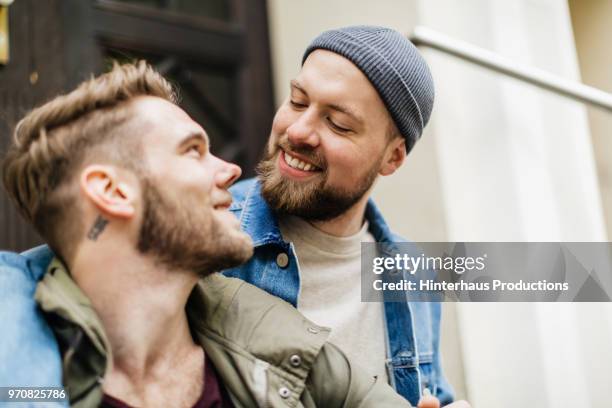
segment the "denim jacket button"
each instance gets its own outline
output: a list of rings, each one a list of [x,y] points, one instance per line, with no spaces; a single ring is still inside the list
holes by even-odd
[[[291,394],[290,390],[286,387],[281,387],[278,391],[280,396],[284,399],[287,399]]]
[[[277,265],[281,268],[285,268],[287,267],[289,263],[289,259],[288,255],[284,252],[282,252],[278,254],[276,260]]]
[[[301,363],[301,358],[299,355],[295,354],[291,356],[289,360],[291,365],[294,367],[299,367]]]

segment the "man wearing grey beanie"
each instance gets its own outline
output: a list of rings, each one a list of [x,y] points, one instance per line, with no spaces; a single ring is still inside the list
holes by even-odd
[[[231,190],[235,200],[232,208],[255,243],[255,254],[249,263],[224,272],[254,284],[294,305],[308,318],[332,329],[331,340],[374,376],[387,381],[412,404],[430,408],[453,402],[452,390],[442,373],[439,351],[440,304],[434,303],[401,303],[361,302],[361,242],[398,242],[403,240],[391,232],[377,208],[369,197],[376,178],[394,173],[421,136],[431,114],[434,98],[433,80],[426,63],[414,45],[397,31],[382,27],[354,26],[327,31],[315,38],[304,52],[301,72],[290,83],[290,94],[275,115],[265,156],[258,166],[258,178],[237,183]],[[448,406],[468,407],[466,402],[457,402]]]
[[[441,404],[456,408],[470,407],[466,402],[453,402],[452,391],[442,372],[439,351],[440,304],[434,303],[361,303],[360,242],[399,242],[370,198],[373,184],[378,177],[394,174],[422,134],[431,113],[434,98],[433,81],[427,65],[414,46],[398,32],[382,27],[358,26],[327,31],[315,38],[304,53],[302,70],[290,84],[290,94],[275,115],[266,154],[258,167],[259,177],[236,184],[230,191],[234,198],[230,209],[240,220],[241,228],[250,235],[254,244],[254,255],[246,264],[224,271],[226,275],[241,278],[290,303],[316,324],[332,327],[331,340],[378,381],[386,381],[409,402],[421,408],[437,408]],[[278,355],[277,366],[299,370],[309,363],[306,355],[301,355],[299,344],[289,355],[282,355],[274,344],[263,344]],[[285,386],[277,391],[283,399],[290,398]],[[358,406],[376,406],[376,401],[362,401]],[[319,330],[311,325],[307,331],[315,336]],[[277,330],[284,330],[283,322],[279,320]],[[251,342],[263,341],[255,335]]]

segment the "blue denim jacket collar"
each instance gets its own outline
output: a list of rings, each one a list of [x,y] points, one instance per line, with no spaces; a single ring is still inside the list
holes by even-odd
[[[277,219],[273,212],[261,195],[261,186],[259,180],[251,185],[244,200],[240,201],[234,200],[229,210],[241,210],[240,219],[241,229],[250,235],[253,241],[254,246],[257,247],[271,243],[278,244],[283,244],[284,242],[282,238]]]
[[[274,244],[286,244],[282,237],[276,216],[263,197],[261,193],[261,185],[259,179],[251,185],[244,200],[240,202],[234,201],[230,209],[233,210],[241,210],[240,221],[242,230],[248,233],[251,237],[255,247],[273,243]],[[377,242],[391,243],[395,241],[394,236],[384,219],[382,214],[371,199],[369,199],[366,207],[365,218],[369,223],[369,231],[373,236]]]

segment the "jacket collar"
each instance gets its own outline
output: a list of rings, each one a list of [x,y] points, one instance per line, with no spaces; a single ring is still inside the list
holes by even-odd
[[[254,246],[257,247],[271,243],[280,244],[284,244],[279,227],[277,218],[261,194],[261,185],[259,180],[256,180],[249,189],[244,200],[240,217],[241,229],[251,236]]]
[[[290,305],[241,280],[225,277],[219,274],[214,274],[198,282],[187,303],[186,310],[194,336],[213,362],[233,399],[244,406],[257,405],[252,399],[259,393],[264,396],[270,393],[267,387],[279,386],[290,379],[293,398],[297,400],[304,389],[306,380],[317,356],[329,336],[329,329],[319,327],[303,317]],[[59,260],[54,259],[37,287],[35,296],[61,346],[64,363],[64,382],[73,406],[97,406],[102,397],[102,379],[111,368],[112,360],[111,348],[102,324],[90,301],[75,283],[67,270]],[[288,354],[300,352],[302,363],[298,368],[288,363]],[[278,331],[278,321],[282,321],[286,330]],[[268,374],[261,372],[271,367]]]
[[[42,278],[55,255],[47,245],[41,245],[21,253],[22,256],[26,258],[31,272],[35,280],[38,281]]]
[[[284,245],[288,245],[283,239],[279,228],[277,216],[269,206],[261,194],[261,184],[259,180],[256,180],[249,189],[242,205],[242,211],[240,216],[241,228],[251,236],[255,247],[272,243]],[[386,223],[382,214],[370,197],[366,206],[365,217],[369,224],[369,230],[372,234],[377,242],[382,242],[389,243],[394,242],[393,234]]]
[[[389,243],[395,241],[394,236],[386,222],[382,214],[375,204],[371,197],[368,201],[365,212],[365,218],[369,224],[369,229],[370,233],[374,236],[376,242],[382,242]]]
[[[112,361],[110,344],[103,329],[102,323],[89,300],[76,284],[62,263],[58,259],[54,258],[36,289],[35,298],[41,308],[47,316],[47,320],[57,338],[62,352],[63,368],[63,381],[68,391],[72,405],[79,406],[88,406],[102,398],[101,382],[105,374],[110,368]]]

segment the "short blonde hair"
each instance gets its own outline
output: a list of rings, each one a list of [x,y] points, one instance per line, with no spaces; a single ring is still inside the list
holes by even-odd
[[[71,240],[73,235],[82,229],[76,215],[70,224],[63,224],[68,213],[75,209],[74,187],[68,186],[66,182],[73,179],[86,158],[95,150],[106,145],[106,158],[129,169],[136,159],[126,153],[126,142],[134,146],[134,138],[126,129],[133,121],[131,112],[125,108],[125,103],[138,96],[156,96],[176,104],[177,98],[173,86],[143,60],[133,64],[119,65],[115,63],[110,72],[85,81],[70,93],[58,96],[43,105],[32,110],[18,123],[14,131],[12,144],[3,162],[3,184],[22,214],[38,231],[54,250],[59,251],[60,240]],[[119,146],[108,146],[110,140],[118,142]]]

